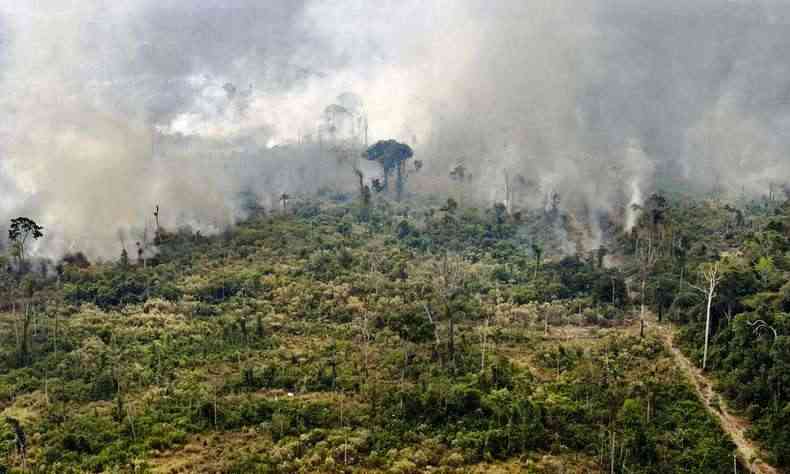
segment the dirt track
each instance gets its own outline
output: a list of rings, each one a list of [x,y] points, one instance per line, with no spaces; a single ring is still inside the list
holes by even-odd
[[[721,398],[713,389],[710,382],[700,369],[694,366],[691,362],[679,349],[674,343],[672,327],[660,325],[658,331],[661,337],[671,352],[679,368],[684,372],[708,411],[718,419],[722,428],[731,438],[737,447],[738,455],[741,460],[754,474],[779,474],[781,471],[763,461],[760,457],[759,450],[751,441],[746,438],[745,433],[750,425],[748,421],[729,412]]]

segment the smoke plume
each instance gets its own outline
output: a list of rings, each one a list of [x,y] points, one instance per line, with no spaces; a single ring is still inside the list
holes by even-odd
[[[139,232],[159,203],[163,225],[220,229],[243,216],[238,193],[251,192],[263,206],[273,207],[280,192],[313,191],[323,186],[354,187],[350,169],[327,144],[338,139],[327,130],[325,109],[333,103],[364,118],[368,141],[392,138],[410,144],[426,166],[412,184],[418,192],[448,192],[456,185],[447,175],[460,162],[471,172],[473,197],[482,204],[507,200],[505,180],[512,180],[516,205],[538,208],[555,191],[567,209],[585,210],[590,216],[626,208],[648,194],[659,176],[708,190],[717,187],[731,193],[765,193],[769,181],[784,182],[790,172],[787,158],[790,91],[790,5],[780,1],[514,0],[407,0],[379,2],[360,0],[225,0],[35,1],[0,0],[0,217],[0,223],[15,215],[29,215],[48,229],[40,252],[53,255],[69,249],[87,250],[93,256],[116,257],[120,251],[118,231]],[[352,106],[341,98],[358,97]]]

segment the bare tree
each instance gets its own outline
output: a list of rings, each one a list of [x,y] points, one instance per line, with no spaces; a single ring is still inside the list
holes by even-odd
[[[427,304],[423,303],[423,307],[426,313],[428,319],[433,328],[435,343],[435,347],[437,351],[441,345],[441,341],[438,330],[438,327],[434,320],[431,312]]]
[[[712,264],[704,265],[700,272],[704,285],[697,286],[690,284],[691,287],[703,293],[707,299],[706,321],[705,330],[705,338],[703,355],[702,370],[706,369],[709,340],[711,316],[711,310],[712,302],[716,294],[717,288],[722,278],[719,261]]]
[[[464,184],[471,181],[472,175],[468,171],[463,162],[460,162],[450,171],[449,176],[450,179],[458,183],[456,201],[460,203],[462,199],[464,192]]]
[[[153,214],[155,221],[155,228],[156,236],[158,239],[160,232],[160,228],[159,213],[160,209],[158,203],[155,207]]]
[[[362,319],[360,322],[360,329],[362,341],[363,363],[363,370],[366,383],[367,382],[369,371],[370,350],[369,349],[370,343],[373,338],[370,323],[370,312],[365,308],[362,315]]]
[[[370,323],[370,312],[367,306],[362,312],[362,317],[359,323],[360,334],[362,341],[363,371],[366,383],[369,375],[370,349],[370,344],[374,338],[373,329]],[[373,283],[374,291],[374,297],[378,299],[380,284],[384,277],[380,270],[383,259],[379,254],[371,254],[369,262],[369,276]]]
[[[640,337],[644,337],[645,311],[646,309],[645,302],[647,281],[650,276],[658,258],[657,246],[653,244],[652,236],[649,236],[641,245],[637,244],[637,256],[639,264],[640,290]]]
[[[504,171],[505,185],[505,203],[508,216],[512,214],[513,204],[513,187],[511,179],[509,174],[507,170]]]
[[[438,297],[448,328],[448,356],[451,367],[454,367],[455,355],[455,312],[453,306],[457,297],[462,294],[463,290],[468,278],[466,263],[461,257],[446,254],[439,260],[434,262],[433,266],[434,284],[434,289]]]
[[[364,173],[360,169],[355,166],[353,170],[358,179],[358,183],[361,203],[361,211],[360,216],[361,220],[367,222],[370,216],[370,209],[372,198],[371,187],[364,183]]]
[[[146,221],[140,240],[136,242],[137,252],[137,260],[138,266],[141,262],[145,269],[147,265],[147,258],[146,254],[149,249],[150,243],[148,235],[148,222]]]
[[[490,320],[490,316],[487,315],[484,320],[484,324],[479,327],[480,336],[481,354],[481,368],[480,370],[481,374],[485,372],[486,352],[487,346],[487,337],[489,330]]]
[[[30,326],[34,318],[34,310],[31,303],[29,302],[24,304],[24,311],[20,315],[20,321],[21,331],[16,328],[16,321],[14,322],[15,328],[18,337],[17,360],[18,367],[25,367],[31,360],[31,343]]]
[[[747,326],[748,325],[753,328],[754,335],[759,335],[761,332],[768,331],[773,334],[774,338],[773,338],[772,342],[778,338],[778,333],[776,329],[772,326],[768,325],[765,321],[760,319],[753,322],[747,322]]]
[[[492,316],[495,316],[495,308],[502,302],[499,293],[498,287],[496,290],[496,296],[492,304],[481,304],[480,307],[485,309],[483,310],[484,316],[484,321],[478,328],[480,336],[481,356],[481,363],[480,372],[482,375],[485,371],[486,363],[486,357],[488,346],[488,337],[490,330]],[[478,295],[478,301],[480,302],[480,298]]]

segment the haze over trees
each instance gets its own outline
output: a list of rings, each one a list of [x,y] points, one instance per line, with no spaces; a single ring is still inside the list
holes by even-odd
[[[11,469],[45,469],[55,465],[92,470],[127,468],[141,462],[152,468],[177,462],[184,469],[235,471],[282,468],[317,471],[385,469],[416,472],[437,465],[448,471],[499,466],[546,472],[575,468],[598,472],[673,472],[692,465],[701,472],[744,471],[750,459],[733,457],[734,447],[690,387],[663,341],[674,327],[689,358],[720,384],[721,402],[752,423],[749,434],[771,464],[788,466],[783,409],[789,386],[784,252],[790,249],[790,205],[768,201],[723,204],[693,197],[650,196],[631,231],[617,230],[596,251],[568,254],[555,226],[579,221],[536,209],[472,208],[411,194],[397,205],[396,196],[365,200],[364,187],[342,202],[289,195],[287,212],[261,213],[216,237],[158,226],[156,252],[143,259],[93,263],[80,253],[67,255],[45,272],[34,271],[40,262],[29,254],[23,270],[5,270],[0,332],[3,341],[0,398],[6,406],[0,434],[10,441],[3,463]],[[23,410],[26,397],[41,397],[41,404]],[[672,326],[657,326],[659,311]],[[183,458],[196,445],[205,453]],[[249,449],[235,450],[237,436]]]
[[[790,2],[478,0],[384,2],[293,0],[62,2],[0,1],[0,434],[0,473],[477,473],[492,472],[625,474],[787,472],[790,468],[790,141],[787,103]]]

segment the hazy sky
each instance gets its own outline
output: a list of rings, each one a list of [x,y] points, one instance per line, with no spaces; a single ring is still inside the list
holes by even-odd
[[[370,121],[371,138],[413,140],[429,175],[443,177],[457,160],[474,170],[480,199],[500,199],[503,170],[523,174],[565,194],[569,201],[607,209],[624,194],[647,190],[655,173],[668,173],[709,187],[714,181],[736,188],[762,189],[768,179],[786,180],[790,165],[785,153],[790,145],[790,1],[498,0],[386,0],[126,0],[0,0],[0,218],[26,212],[52,229],[52,248],[80,247],[109,257],[118,254],[117,229],[141,227],[154,203],[161,203],[168,223],[183,221],[221,226],[233,220],[236,210],[230,196],[245,186],[266,197],[309,178],[300,169],[317,159],[307,149],[274,155],[267,149],[314,131],[321,111],[345,91],[361,96]],[[232,155],[261,158],[254,179],[213,165],[207,158]],[[156,153],[178,156],[178,165],[151,161]]]

